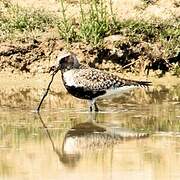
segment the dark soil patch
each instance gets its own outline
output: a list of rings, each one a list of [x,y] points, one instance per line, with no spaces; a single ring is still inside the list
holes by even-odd
[[[122,39],[122,37],[120,37],[114,42],[111,41],[111,37],[105,39],[104,47],[100,48],[94,48],[88,45],[81,43],[72,43],[70,48],[78,57],[82,63],[88,64],[92,67],[103,69],[114,72],[127,72],[146,73],[148,74],[151,69],[155,71],[160,70],[162,75],[166,73],[164,72],[170,71],[174,63],[179,63],[180,57],[180,53],[176,56],[165,58],[162,55],[161,51],[163,51],[162,47],[158,43],[154,44],[151,44],[147,42],[132,42],[126,39]],[[48,73],[50,69],[56,62],[57,57],[60,52],[66,49],[64,41],[59,39],[48,39],[43,41],[39,40],[34,40],[28,43],[13,44],[2,43],[0,47],[0,71],[19,72],[30,73],[34,74],[39,73]]]

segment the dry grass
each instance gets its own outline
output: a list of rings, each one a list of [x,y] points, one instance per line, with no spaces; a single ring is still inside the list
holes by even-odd
[[[120,6],[118,5],[119,1],[118,0],[114,0],[114,8],[118,9],[117,10],[117,16],[122,20],[132,19],[141,20],[150,21],[158,19],[160,21],[174,20],[175,18],[179,18],[180,16],[180,8],[177,0],[153,0],[149,1],[143,0],[131,0],[125,1],[127,0],[121,0],[121,4]]]
[[[122,20],[125,19],[133,19],[131,18],[149,20],[152,18],[158,18],[161,20],[174,19],[174,15],[176,18],[180,17],[180,8],[179,1],[177,0],[125,0],[121,0],[121,2],[119,5],[119,0],[112,0],[113,5],[113,9],[116,10],[117,17]],[[60,8],[58,1],[54,0],[38,0],[38,2],[35,0],[27,1],[29,0],[12,0],[13,3],[16,3],[24,7],[30,7],[41,8],[50,11],[55,12],[59,12]],[[74,15],[77,16],[79,15],[79,9],[78,2],[80,1],[74,0],[66,0],[65,2],[68,8],[67,9],[67,13],[74,17]],[[85,4],[87,7],[87,0]],[[107,3],[109,3],[108,0]]]
[[[43,0],[36,1],[34,0],[30,1],[26,0],[11,0],[13,1],[4,0],[0,0],[1,6],[0,12],[1,10],[1,16],[7,19],[10,14],[14,13],[14,16],[22,16],[22,18],[25,18],[24,11],[28,11],[31,17],[35,17],[31,23],[37,20],[37,23],[41,24],[46,28],[47,27],[46,31],[51,27],[56,26],[52,23],[59,23],[52,20],[54,19],[53,15],[60,19],[64,18],[63,10],[65,13],[66,19],[71,20],[71,23],[76,25],[79,24],[81,25],[82,7],[83,7],[84,15],[87,15],[88,11],[91,10],[91,6],[93,1],[89,1],[81,0],[82,1],[70,0],[72,1],[66,0],[59,1]],[[177,23],[180,17],[180,3],[176,0],[135,0],[121,0],[121,4],[119,6],[119,0],[107,0],[102,3],[107,6],[106,9],[106,16],[110,16],[112,14],[111,9],[110,3],[112,2],[113,13],[118,21],[122,22],[131,21],[144,22],[157,25],[162,23],[166,24],[170,24],[172,25]],[[7,4],[10,2],[13,4],[13,8],[14,10],[5,8],[3,4]],[[18,12],[22,11],[22,13],[18,14],[14,11],[18,7]],[[38,33],[34,30],[34,34],[38,35],[36,34]],[[7,23],[12,24],[12,21]],[[41,23],[46,21],[48,23]],[[99,8],[98,11],[102,11]],[[36,11],[40,13],[38,15]],[[12,19],[13,22],[16,19]],[[32,28],[36,29],[38,28],[32,27]],[[119,29],[115,29],[116,32]],[[62,5],[61,1],[63,3],[63,7]],[[28,16],[26,17],[28,20]],[[109,31],[109,29],[106,30]]]

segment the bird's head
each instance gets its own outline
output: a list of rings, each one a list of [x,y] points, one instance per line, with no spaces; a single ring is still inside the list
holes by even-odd
[[[76,55],[73,53],[67,53],[63,54],[60,54],[57,59],[58,63],[58,68],[63,72],[67,71],[68,70],[75,69],[73,68],[77,68],[81,65],[80,64],[77,59]]]

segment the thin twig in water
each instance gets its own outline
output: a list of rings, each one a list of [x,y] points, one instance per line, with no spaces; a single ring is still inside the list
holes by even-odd
[[[43,126],[43,128],[44,128],[51,143],[54,151],[56,151],[56,148],[53,140],[48,129],[48,128],[42,118],[39,112],[38,115],[38,116]]]
[[[49,90],[52,82],[53,82],[54,77],[58,71],[58,69],[54,71],[52,75],[51,80],[49,83],[45,93],[43,96],[37,109],[37,112],[41,111],[40,110],[41,105],[43,102],[48,93]]]
[[[39,112],[38,111],[38,116],[40,120],[47,135],[51,143],[53,150],[57,155],[60,161],[61,161],[62,157],[63,159],[62,155],[63,156],[60,150],[57,149],[53,140],[53,138],[52,138],[47,126],[46,125],[41,116]]]

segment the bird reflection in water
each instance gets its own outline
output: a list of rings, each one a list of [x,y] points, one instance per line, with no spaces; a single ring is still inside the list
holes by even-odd
[[[73,127],[66,132],[61,148],[57,148],[45,123],[42,118],[40,114],[39,113],[39,118],[48,137],[51,143],[53,150],[57,155],[61,163],[62,163],[66,166],[71,168],[75,167],[81,158],[82,155],[87,153],[91,151],[95,151],[99,149],[103,149],[112,147],[116,144],[121,143],[122,141],[134,139],[145,138],[149,136],[147,133],[142,133],[136,132],[123,128],[106,126],[95,121],[96,117],[97,116],[91,116],[93,120],[78,124]]]

